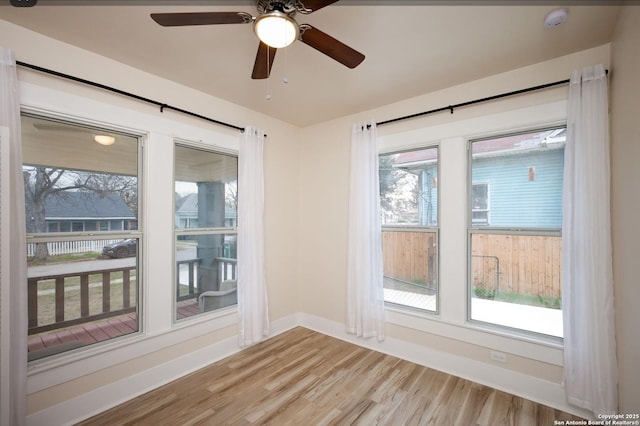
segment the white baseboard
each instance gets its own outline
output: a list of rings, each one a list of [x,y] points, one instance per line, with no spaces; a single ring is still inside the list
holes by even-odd
[[[337,323],[326,319],[303,313],[299,313],[271,322],[271,335],[275,336],[297,326],[301,326],[364,347],[381,352],[497,389],[589,419],[592,414],[567,404],[564,390],[560,384],[550,382],[520,373],[506,370],[493,365],[438,351],[406,341],[387,337],[382,343],[374,339],[361,339],[346,333],[344,324]],[[237,335],[202,349],[110,384],[64,402],[27,416],[27,426],[71,425],[101,412],[233,354],[240,350],[237,344]]]

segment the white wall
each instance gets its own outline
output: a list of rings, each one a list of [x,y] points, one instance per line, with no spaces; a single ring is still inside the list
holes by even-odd
[[[467,323],[466,316],[466,174],[466,140],[473,137],[560,123],[566,119],[566,86],[457,110],[391,124],[378,129],[380,150],[388,150],[440,143],[440,166],[438,184],[441,196],[440,205],[440,311],[439,315],[413,314],[387,309],[389,344],[361,343],[436,368],[521,395],[540,402],[582,415],[588,414],[567,405],[562,387],[562,348],[556,343],[525,337],[514,338]],[[349,142],[351,124],[367,120],[379,121],[545,83],[568,79],[573,69],[597,63],[609,66],[610,46],[606,45],[564,57],[421,96],[381,108],[323,123],[303,129],[299,190],[300,196],[300,260],[301,310],[310,316],[307,325],[349,340],[341,325],[345,322]],[[491,349],[507,353],[508,363],[498,364],[489,359]]]
[[[640,183],[640,169],[637,164],[640,157],[640,83],[638,79],[640,75],[640,57],[638,50],[640,39],[640,7],[628,6],[621,11],[614,38],[612,50],[611,90],[611,151],[612,189],[612,220],[617,353],[619,366],[619,407],[621,413],[640,413],[640,310],[637,305],[640,300],[640,289],[637,266],[640,236],[640,222],[636,213],[640,207],[640,198],[637,193]]]
[[[144,194],[143,229],[145,233],[143,248],[144,305],[143,334],[88,348],[73,356],[34,363],[29,367],[27,408],[29,424],[60,424],[69,423],[200,367],[238,350],[236,339],[237,322],[235,310],[176,324],[172,324],[173,189],[172,175],[174,138],[211,146],[237,150],[238,131],[168,111],[161,113],[157,107],[97,89],[19,67],[20,93],[23,105],[35,111],[122,127],[144,137],[144,181],[149,183]],[[297,128],[238,106],[0,20],[0,36],[3,46],[13,49],[17,60],[97,82],[239,126],[251,124],[262,127],[268,135],[265,146],[265,209],[267,254],[266,261],[270,316],[276,332],[289,326],[288,318],[297,312],[297,278],[296,274],[298,198],[296,185],[298,170]]]

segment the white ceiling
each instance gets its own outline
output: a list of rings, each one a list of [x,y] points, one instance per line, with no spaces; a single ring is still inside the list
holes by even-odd
[[[242,11],[257,15],[252,1],[229,1],[189,2],[133,1],[131,5],[104,6],[105,2],[80,1],[79,5],[47,5],[47,0],[41,0],[34,8],[0,7],[0,18],[52,37],[301,127],[370,109],[419,95],[604,44],[610,42],[620,6],[615,2],[565,2],[557,5],[547,1],[497,1],[479,4],[468,1],[341,1],[310,14],[295,16],[299,23],[309,23],[364,54],[367,59],[355,69],[349,69],[299,41],[278,51],[269,80],[254,80],[250,78],[258,43],[251,25],[226,25],[182,27],[161,27],[149,18],[151,12]],[[543,27],[544,15],[559,7],[568,7],[569,19],[561,26],[550,28]],[[179,100],[158,99],[174,106]]]

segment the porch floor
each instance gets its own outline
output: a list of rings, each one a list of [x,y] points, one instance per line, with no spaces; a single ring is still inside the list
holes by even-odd
[[[90,322],[57,330],[42,333],[28,337],[28,352],[29,360],[37,359],[72,349],[101,342],[116,337],[132,333],[137,331],[136,318],[136,313],[130,313],[103,320]],[[177,319],[185,318],[199,313],[197,299],[190,299],[177,303]]]

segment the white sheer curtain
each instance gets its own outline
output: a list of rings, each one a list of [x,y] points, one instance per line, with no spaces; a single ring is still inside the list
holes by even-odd
[[[21,130],[20,121],[20,107],[15,59],[11,50],[0,47],[0,128],[9,129],[0,135],[0,174],[1,178],[0,199],[0,255],[1,263],[0,274],[1,278],[0,289],[0,424],[18,426],[25,424],[26,404],[27,344],[26,240],[24,190],[22,175]]]
[[[360,337],[375,337],[382,342],[385,336],[383,271],[379,193],[378,158],[376,143],[376,123],[366,123],[353,125],[351,140],[349,200],[348,233],[347,298],[347,331]]]
[[[265,265],[264,216],[264,189],[263,156],[264,134],[261,129],[247,126],[241,136],[239,153],[238,206],[238,300],[239,322],[239,346],[249,346],[262,340],[269,335],[269,325]]]
[[[563,271],[564,370],[567,398],[570,403],[598,414],[614,414],[617,410],[617,373],[613,295],[612,255],[610,217],[610,172],[607,79],[604,66],[598,65],[573,72],[569,90],[563,197],[563,235],[562,239]]]

